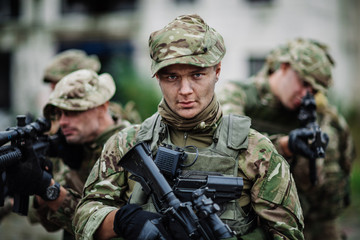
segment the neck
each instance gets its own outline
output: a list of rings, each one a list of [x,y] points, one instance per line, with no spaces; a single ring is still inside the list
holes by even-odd
[[[115,123],[113,119],[110,114],[106,114],[105,116],[104,114],[104,118],[100,121],[100,127],[99,129],[100,133],[99,135],[105,131],[105,130],[114,125],[115,125]]]
[[[110,127],[116,124],[110,115],[111,114],[106,114],[101,118],[99,120],[99,127],[95,134],[94,135],[93,139],[89,142],[93,142],[94,141],[103,133]]]

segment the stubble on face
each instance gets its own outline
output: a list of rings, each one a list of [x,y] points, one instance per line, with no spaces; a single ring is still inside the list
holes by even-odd
[[[68,116],[60,120],[60,126],[62,130],[67,142],[71,144],[81,144],[93,141],[98,134],[99,125],[98,116],[99,113],[97,108],[96,108],[81,112],[77,114],[72,116]]]

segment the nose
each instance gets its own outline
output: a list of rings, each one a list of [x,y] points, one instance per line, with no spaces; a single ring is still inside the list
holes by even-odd
[[[192,87],[191,81],[187,78],[186,77],[182,77],[182,79],[180,81],[180,91],[179,89],[180,94],[185,95],[191,94],[193,92]]]
[[[67,114],[63,114],[65,113],[61,111],[59,119],[59,122],[60,126],[63,126],[67,124],[68,122],[68,116],[65,115]]]

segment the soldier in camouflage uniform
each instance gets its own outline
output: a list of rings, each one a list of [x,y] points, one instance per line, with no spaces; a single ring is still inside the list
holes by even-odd
[[[48,118],[56,118],[68,144],[77,144],[82,147],[81,151],[82,155],[78,157],[77,152],[72,152],[72,161],[65,163],[58,158],[54,159],[50,186],[59,183],[59,195],[54,199],[49,199],[38,193],[42,192],[42,189],[36,189],[35,193],[36,195],[29,213],[32,220],[37,219],[49,231],[54,231],[61,228],[66,230],[68,233],[73,234],[71,222],[85,182],[96,160],[99,158],[104,144],[109,137],[118,131],[130,125],[130,123],[126,121],[115,122],[109,112],[109,99],[115,94],[115,84],[111,76],[107,73],[99,75],[92,70],[86,69],[82,69],[65,76],[63,79],[58,82],[47,103],[44,109],[44,116]],[[26,185],[26,181],[21,176],[21,170],[18,178]],[[66,148],[61,150],[69,154]]]
[[[97,73],[99,73],[101,66],[99,59],[96,55],[87,55],[87,53],[81,50],[77,49],[70,49],[62,52],[56,55],[45,68],[44,77],[44,83],[50,83],[53,91],[58,82],[64,77],[69,74],[77,70],[83,69],[87,69],[95,71]],[[109,110],[111,114],[115,121],[121,121],[122,118],[133,123],[141,123],[141,118],[132,101],[130,101],[123,107],[120,103],[110,102],[109,106]],[[56,133],[58,129],[58,122],[54,121],[52,123],[51,133]]]
[[[252,128],[268,135],[280,153],[290,162],[297,187],[305,218],[305,225],[304,234],[306,239],[341,239],[341,232],[336,220],[349,203],[349,176],[351,169],[351,164],[355,157],[354,145],[345,119],[338,113],[334,107],[328,104],[325,95],[331,81],[331,71],[334,63],[324,44],[311,40],[298,38],[291,41],[273,50],[268,56],[262,70],[255,76],[244,82],[236,81],[228,82],[218,95],[224,111],[228,113],[244,114],[252,118]],[[318,180],[314,186],[310,182],[308,158],[302,157],[308,153],[297,151],[296,147],[288,148],[301,141],[301,137],[306,141],[310,136],[301,136],[300,122],[297,119],[299,106],[307,91],[314,93],[317,106],[317,120],[321,130],[327,134],[330,140],[326,149],[325,158],[316,160],[317,176]],[[289,136],[296,140],[289,141]]]
[[[149,220],[159,217],[147,196],[142,196],[139,184],[129,179],[129,173],[118,165],[119,160],[136,142],[145,142],[149,144],[153,155],[156,155],[159,145],[164,143],[184,148],[188,155],[187,164],[195,158],[195,153],[186,150],[185,146],[191,145],[198,148],[199,154],[196,161],[189,169],[204,172],[217,172],[228,176],[242,177],[244,181],[243,193],[239,199],[221,204],[221,219],[237,233],[236,239],[303,239],[303,216],[295,185],[287,162],[277,152],[269,139],[250,128],[250,118],[235,115],[223,116],[221,106],[217,100],[214,91],[221,69],[221,61],[226,52],[222,36],[206,24],[202,18],[197,15],[184,15],[178,17],[162,29],[151,34],[149,41],[150,55],[152,59],[152,73],[157,79],[163,95],[157,112],[140,125],[134,125],[119,132],[108,140],[100,158],[96,163],[85,185],[83,197],[77,208],[73,223],[77,239],[107,239],[118,237],[128,239],[160,239],[161,234],[155,225],[149,224]],[[172,235],[177,239],[183,239],[178,233]],[[131,202],[127,203],[134,189]],[[146,238],[142,234],[149,234]]]
[[[50,83],[53,90],[58,82],[64,77],[69,74],[77,70],[84,69],[89,69],[94,71],[98,73],[101,67],[101,63],[96,55],[87,55],[84,51],[76,49],[70,49],[57,54],[45,68],[44,79],[43,79],[45,83]]]

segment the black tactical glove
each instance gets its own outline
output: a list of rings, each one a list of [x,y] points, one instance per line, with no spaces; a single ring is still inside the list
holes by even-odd
[[[82,144],[70,144],[66,142],[66,139],[61,130],[62,129],[59,129],[56,135],[58,136],[51,146],[50,145],[49,156],[52,157],[60,157],[66,165],[75,170],[79,170],[81,166],[84,155],[84,148]]]
[[[307,158],[313,158],[316,154],[310,149],[310,145],[308,143],[309,139],[313,138],[315,133],[311,130],[307,128],[300,128],[298,129],[292,130],[289,135],[289,140],[288,144],[290,151],[294,154],[298,154],[303,156]]]
[[[164,228],[161,222],[161,215],[156,213],[145,211],[139,206],[135,204],[129,204],[124,206],[118,210],[115,216],[113,229],[116,234],[121,237],[131,240],[141,239],[142,240],[165,240],[170,238],[164,236],[166,233]]]
[[[9,192],[15,194],[15,193],[25,195],[34,195],[45,196],[47,187],[49,186],[52,178],[51,174],[43,169],[40,165],[39,161],[36,156],[33,149],[29,148],[25,153],[24,156],[26,160],[25,161],[21,161],[16,165],[6,170],[6,179]]]
[[[290,132],[288,146],[292,153],[301,155],[307,158],[312,159],[313,159],[317,157],[317,149],[316,149],[310,145],[309,144],[309,140],[314,138],[315,134],[311,129],[307,128],[300,128],[294,130]],[[329,137],[326,133],[322,132],[321,135],[321,146],[325,152],[325,150],[329,141]]]

